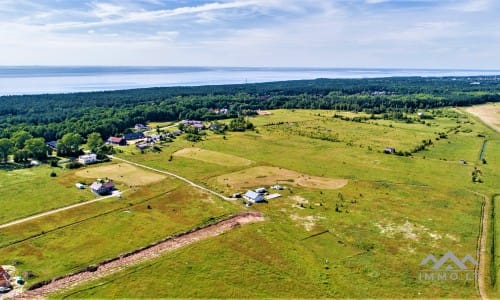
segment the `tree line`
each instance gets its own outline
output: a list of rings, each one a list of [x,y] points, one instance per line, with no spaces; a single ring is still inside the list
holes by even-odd
[[[447,77],[441,78],[399,77],[397,78],[351,79],[319,79],[250,84],[189,87],[170,87],[84,93],[13,96],[0,96],[0,138],[11,139],[18,131],[24,131],[34,138],[42,138],[46,141],[59,140],[66,134],[74,133],[86,138],[92,132],[98,133],[103,137],[128,133],[135,124],[156,121],[174,121],[184,119],[215,120],[253,114],[259,109],[331,109],[397,116],[403,113],[412,113],[417,110],[448,106],[465,106],[500,101],[500,81],[493,77]],[[229,114],[219,115],[211,109],[228,108]],[[479,80],[481,84],[470,84]]]

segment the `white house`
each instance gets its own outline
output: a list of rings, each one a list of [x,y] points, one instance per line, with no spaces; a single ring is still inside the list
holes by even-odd
[[[243,197],[247,200],[253,202],[260,202],[264,201],[264,199],[263,195],[251,190],[248,190],[244,195]]]
[[[82,155],[78,157],[78,162],[85,165],[90,164],[97,162],[97,155],[92,153],[89,154],[83,155]]]

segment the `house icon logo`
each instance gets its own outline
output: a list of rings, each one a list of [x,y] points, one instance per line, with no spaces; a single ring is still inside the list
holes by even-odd
[[[438,260],[432,253],[428,255],[421,261],[420,266],[426,269],[419,271],[419,280],[436,280],[440,281],[447,280],[465,280],[467,281],[476,279],[476,266],[478,266],[477,260],[469,254],[466,255],[460,260],[453,252],[449,251]]]

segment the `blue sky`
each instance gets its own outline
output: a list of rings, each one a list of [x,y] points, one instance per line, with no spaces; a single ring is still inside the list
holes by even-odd
[[[250,66],[273,67],[372,67],[500,69],[500,1],[494,0],[253,0],[94,0],[88,1],[68,0],[0,0],[0,65],[150,65],[173,66]]]

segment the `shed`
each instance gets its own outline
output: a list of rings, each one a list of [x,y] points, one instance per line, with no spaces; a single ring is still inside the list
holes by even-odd
[[[248,190],[243,197],[249,201],[254,202],[263,202],[264,200],[264,196],[254,191],[250,190]]]
[[[257,188],[255,191],[255,192],[259,193],[263,194],[261,193],[266,193],[266,189],[262,187],[261,188]]]
[[[80,183],[76,183],[75,186],[79,189],[85,189],[85,185]]]
[[[384,149],[384,153],[388,154],[392,154],[396,153],[396,149],[392,147],[387,147]]]

